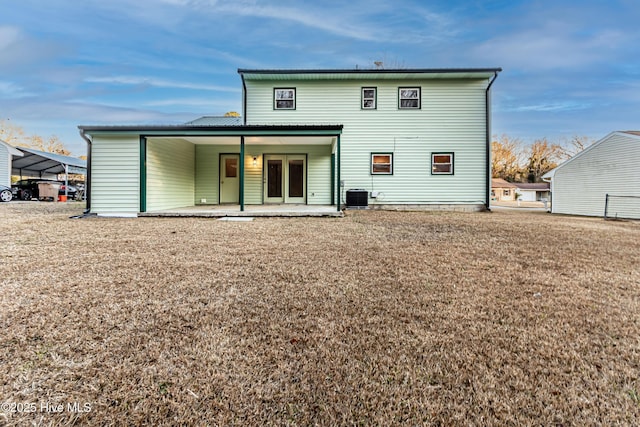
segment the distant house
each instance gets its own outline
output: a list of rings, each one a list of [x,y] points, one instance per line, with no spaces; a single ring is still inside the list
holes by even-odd
[[[551,181],[552,213],[592,216],[603,216],[607,207],[607,216],[614,217],[640,219],[640,131],[619,131],[611,133],[543,176],[544,181]]]
[[[286,204],[333,206],[340,211],[350,190],[358,191],[369,205],[415,205],[482,210],[490,206],[490,89],[501,68],[480,69],[280,70],[238,70],[242,83],[243,119],[206,117],[181,125],[131,126],[79,126],[81,133],[89,145],[90,190],[87,202],[89,210],[100,215],[128,215],[202,205],[237,205],[242,212],[246,205]]]
[[[493,178],[491,181],[491,199],[494,201],[514,201],[517,199],[515,197],[518,186],[503,179],[497,178]]]
[[[0,139],[0,185],[11,186],[11,179],[12,171],[13,157],[19,157],[23,156],[23,153],[14,147],[5,142]]]
[[[520,196],[520,200],[523,201],[531,202],[549,200],[550,198],[550,184],[547,182],[543,182],[541,183],[516,183],[516,191]]]

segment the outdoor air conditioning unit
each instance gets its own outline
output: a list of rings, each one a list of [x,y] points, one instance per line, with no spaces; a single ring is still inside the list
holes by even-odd
[[[350,189],[346,191],[346,206],[349,208],[358,208],[360,209],[368,207],[368,191],[363,189]]]

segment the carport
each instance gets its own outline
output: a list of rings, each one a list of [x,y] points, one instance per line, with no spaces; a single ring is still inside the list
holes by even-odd
[[[77,174],[86,175],[87,169],[87,165],[86,161],[75,157],[61,155],[42,151],[24,147],[15,147],[24,154],[22,157],[13,155],[12,164],[12,175],[20,176],[20,180],[24,177],[29,177],[57,179],[57,175],[64,174],[65,185],[68,185],[68,174]]]

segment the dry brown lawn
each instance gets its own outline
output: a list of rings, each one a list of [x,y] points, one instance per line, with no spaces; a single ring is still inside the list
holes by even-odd
[[[587,425],[640,425],[640,223],[502,210],[491,213],[351,212],[341,219],[258,219],[252,222],[228,222],[198,218],[68,219],[83,210],[80,204],[0,203],[0,361],[0,425]]]

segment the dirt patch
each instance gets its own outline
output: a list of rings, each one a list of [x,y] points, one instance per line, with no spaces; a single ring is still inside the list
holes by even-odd
[[[9,425],[152,425],[201,424],[220,425],[441,425],[464,424],[501,425],[639,425],[640,417],[640,224],[508,210],[484,213],[356,211],[341,219],[294,218],[231,222],[192,218],[68,219],[82,212],[81,204],[7,203],[0,205],[0,298],[2,337],[0,341],[0,422]]]

